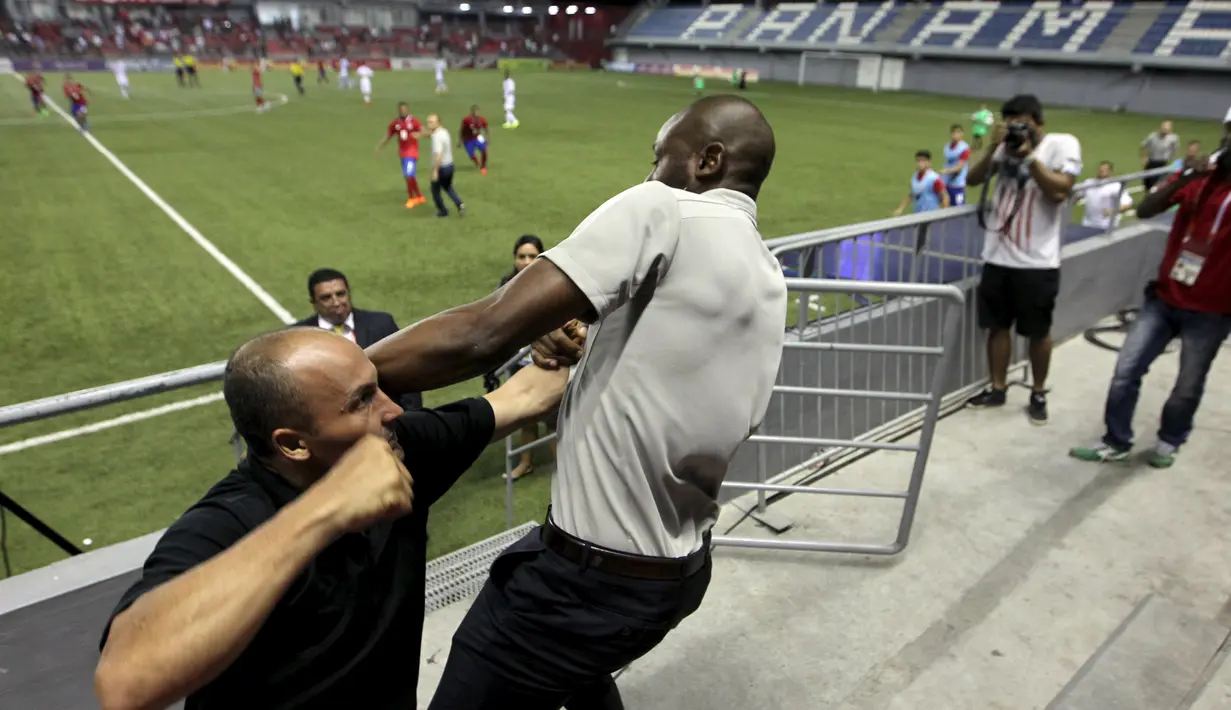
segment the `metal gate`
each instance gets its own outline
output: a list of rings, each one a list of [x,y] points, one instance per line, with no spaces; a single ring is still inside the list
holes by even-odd
[[[875,342],[873,328],[863,328],[868,338],[857,338],[858,328],[814,329],[811,338],[806,327],[797,328],[798,336],[786,343],[776,393],[807,397],[858,400],[866,407],[872,402],[898,401],[918,404],[924,411],[918,443],[902,443],[857,436],[850,438],[828,438],[764,433],[747,440],[758,448],[758,482],[724,482],[723,489],[756,492],[757,504],[747,512],[775,528],[769,517],[767,493],[843,496],[902,500],[903,507],[895,537],[888,543],[858,543],[811,540],[764,539],[716,536],[713,544],[726,546],[882,555],[893,555],[903,550],[908,543],[947,378],[959,340],[965,304],[964,292],[953,285],[944,285],[789,278],[787,284],[789,293],[807,308],[836,311],[838,320],[871,322],[872,312],[915,310],[924,315],[919,328],[935,334],[933,345],[909,345]],[[904,451],[915,454],[906,490],[880,491],[767,482],[766,450],[772,446],[838,450],[852,449]],[[881,389],[858,389],[851,387],[802,386],[782,383],[790,376],[788,354],[797,350],[828,358],[840,358],[843,354],[860,359],[868,380],[872,380],[872,367],[881,366],[880,383],[895,379],[889,375],[905,366],[912,376],[917,366],[925,374],[917,388],[909,376],[907,385]],[[925,338],[921,332],[909,342]],[[878,320],[887,329],[887,319]]]

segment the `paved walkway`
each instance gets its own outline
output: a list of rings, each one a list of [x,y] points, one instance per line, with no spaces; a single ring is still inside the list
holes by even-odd
[[[1076,339],[1058,348],[1052,370],[1051,425],[1033,428],[1024,417],[1025,391],[1011,391],[1011,405],[998,412],[961,411],[939,424],[910,548],[894,559],[721,548],[716,552],[715,579],[703,607],[619,680],[628,707],[638,709],[977,710],[1044,708],[1149,592],[1159,594],[1204,618],[1225,617],[1231,588],[1231,463],[1231,351],[1216,363],[1193,437],[1174,469],[1156,472],[1138,461],[1127,467],[1086,464],[1066,457],[1067,449],[1101,434],[1101,410],[1115,355]],[[796,523],[785,538],[888,541],[900,510],[896,502],[795,495],[773,506]],[[887,451],[867,457],[828,481],[834,486],[903,488],[911,462],[907,455]],[[429,616],[426,626],[420,696],[424,707],[438,680],[451,635],[466,608],[461,603]],[[1176,374],[1178,354],[1161,357],[1144,386],[1137,421],[1143,447],[1151,443],[1159,412]],[[1215,676],[1219,699],[1231,695],[1231,671]],[[739,536],[769,536],[749,521],[732,531]],[[739,519],[728,510],[718,526],[724,532]]]

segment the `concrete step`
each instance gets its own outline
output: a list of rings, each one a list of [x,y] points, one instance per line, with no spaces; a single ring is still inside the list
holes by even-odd
[[[912,3],[901,7],[898,13],[889,24],[877,30],[869,40],[876,43],[891,44],[896,44],[910,27],[919,19],[927,7],[922,4]]]
[[[1100,51],[1107,54],[1128,54],[1132,52],[1141,38],[1154,22],[1162,8],[1162,4],[1154,3],[1148,3],[1153,7],[1134,6],[1115,28],[1101,46]]]
[[[1231,707],[1231,663],[1226,662],[1227,655],[1231,655],[1231,644],[1225,644],[1215,661],[1216,666],[1210,675],[1208,682],[1196,692],[1196,696],[1190,705],[1180,707],[1176,710],[1224,710]]]
[[[1195,696],[1195,688],[1207,680],[1211,662],[1218,658],[1231,630],[1215,621],[1151,593],[1146,596],[1102,645],[1092,655],[1048,706],[1046,710],[1171,710],[1185,704],[1186,698]]]

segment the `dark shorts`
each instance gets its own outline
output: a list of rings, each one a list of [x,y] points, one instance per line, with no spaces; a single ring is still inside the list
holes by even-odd
[[[1040,338],[1049,334],[1060,283],[1060,269],[1019,269],[985,263],[977,292],[978,318],[981,329],[1006,330],[1016,325],[1017,334],[1029,338]]]

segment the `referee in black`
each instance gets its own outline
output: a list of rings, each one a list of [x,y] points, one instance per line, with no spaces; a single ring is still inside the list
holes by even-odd
[[[437,211],[437,217],[447,217],[449,213],[441,194],[443,189],[447,193],[456,206],[459,216],[464,216],[465,211],[463,202],[453,186],[454,167],[451,138],[447,130],[442,127],[438,115],[430,113],[426,120],[426,126],[431,136],[433,168],[430,188]]]

